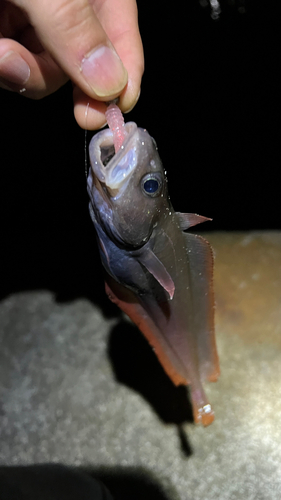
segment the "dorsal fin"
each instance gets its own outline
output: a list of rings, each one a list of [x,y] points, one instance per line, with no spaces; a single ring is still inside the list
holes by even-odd
[[[138,255],[137,259],[154,277],[160,284],[168,293],[171,299],[173,298],[175,287],[174,283],[170,275],[163,264],[149,247],[147,247],[144,252]]]
[[[188,229],[193,226],[197,225],[197,224],[213,220],[210,218],[205,217],[197,214],[176,212],[176,214],[178,217],[181,230],[184,231]]]

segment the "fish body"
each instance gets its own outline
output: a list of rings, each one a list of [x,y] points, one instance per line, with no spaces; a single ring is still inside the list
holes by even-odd
[[[201,382],[207,379],[215,382],[219,374],[219,367],[214,334],[214,301],[212,285],[213,258],[210,246],[202,237],[183,232],[188,228],[207,219],[195,214],[182,214],[174,211],[168,195],[166,176],[155,143],[146,130],[137,127],[133,122],[126,123],[126,138],[120,150],[115,155],[111,130],[105,130],[95,135],[90,144],[91,169],[88,178],[88,190],[90,198],[90,213],[97,233],[101,258],[106,274],[106,290],[108,295],[136,324],[153,347],[164,369],[176,385],[182,384],[190,386],[194,420],[208,426],[214,416]]]

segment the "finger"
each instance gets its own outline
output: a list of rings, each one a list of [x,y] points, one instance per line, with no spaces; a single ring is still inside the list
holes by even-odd
[[[89,130],[96,130],[102,128],[106,123],[105,113],[107,106],[104,102],[95,100],[90,98],[75,85],[73,90],[74,108],[74,112],[75,118],[79,126],[84,129]]]
[[[77,122],[80,127],[84,129],[91,130],[96,130],[101,128],[107,123],[106,119],[105,114],[107,108],[107,104],[103,102],[91,99],[85,94],[79,88],[75,86],[73,92],[74,104],[74,114]]]
[[[123,112],[129,112],[134,106],[138,100],[140,93],[140,84],[144,69],[144,61],[142,44],[138,26],[137,6],[135,0],[107,0],[107,2],[101,4],[99,11],[95,2],[91,1],[104,28],[117,50],[124,64],[128,71],[128,82],[119,99],[119,104]],[[73,96],[74,98],[74,111],[75,117],[79,125],[83,128],[91,130],[101,128],[106,122],[105,116],[106,106],[88,98],[80,89],[74,88]]]
[[[69,1],[61,0],[18,0],[28,14],[30,22],[35,29],[42,44],[72,81],[91,97],[99,100],[110,99],[120,94],[127,82],[127,73],[122,63],[95,14],[88,0],[73,0]]]
[[[68,77],[48,53],[44,52],[37,54],[32,53],[16,41],[3,38],[0,41],[0,87],[16,92],[23,92],[26,97],[38,99],[50,94],[62,86],[68,79]]]
[[[119,104],[123,112],[129,112],[136,103],[139,97],[141,80],[144,69],[144,59],[142,43],[139,31],[137,5],[135,0],[108,0],[97,4],[95,0],[90,0],[93,6],[103,27],[118,53],[122,61],[128,72],[128,82],[119,99]],[[96,9],[98,4],[99,10]]]

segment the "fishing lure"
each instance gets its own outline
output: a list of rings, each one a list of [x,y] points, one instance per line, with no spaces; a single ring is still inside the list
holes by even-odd
[[[88,191],[90,198],[90,212],[97,234],[101,259],[106,272],[106,293],[137,325],[153,348],[164,369],[175,385],[189,385],[195,422],[207,425],[213,421],[214,413],[208,400],[202,384],[203,380],[215,381],[220,373],[214,333],[214,300],[212,284],[213,262],[211,247],[204,238],[184,232],[190,227],[210,219],[194,214],[175,212],[168,196],[167,181],[155,142],[146,131],[132,122],[123,125],[120,110],[113,104],[107,113],[108,123],[114,130],[107,129],[100,132],[92,138],[89,148],[91,167],[88,178]]]

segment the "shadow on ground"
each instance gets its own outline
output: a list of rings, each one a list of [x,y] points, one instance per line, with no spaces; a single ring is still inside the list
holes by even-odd
[[[138,468],[124,468],[120,467],[114,468],[73,468],[58,464],[39,464],[41,465],[0,467],[0,496],[1,500],[55,500],[144,500],[171,500],[164,491],[160,484],[148,471]],[[176,494],[172,494],[172,499],[176,498]]]
[[[192,411],[188,396],[187,388],[183,386],[175,387],[164,371],[153,351],[147,341],[133,324],[128,321],[121,321],[111,330],[108,347],[108,354],[117,380],[123,384],[133,389],[142,395],[153,407],[163,422],[180,425],[186,422],[193,422]]]
[[[182,425],[187,422],[193,422],[192,409],[188,394],[187,388],[183,386],[175,387],[164,371],[153,351],[147,341],[133,324],[128,321],[120,321],[112,330],[110,334],[108,348],[108,354],[116,379],[121,383],[139,393],[152,407],[162,421],[167,424],[174,424],[178,426],[178,433],[181,445],[182,454],[187,457],[191,455],[192,451]]]

